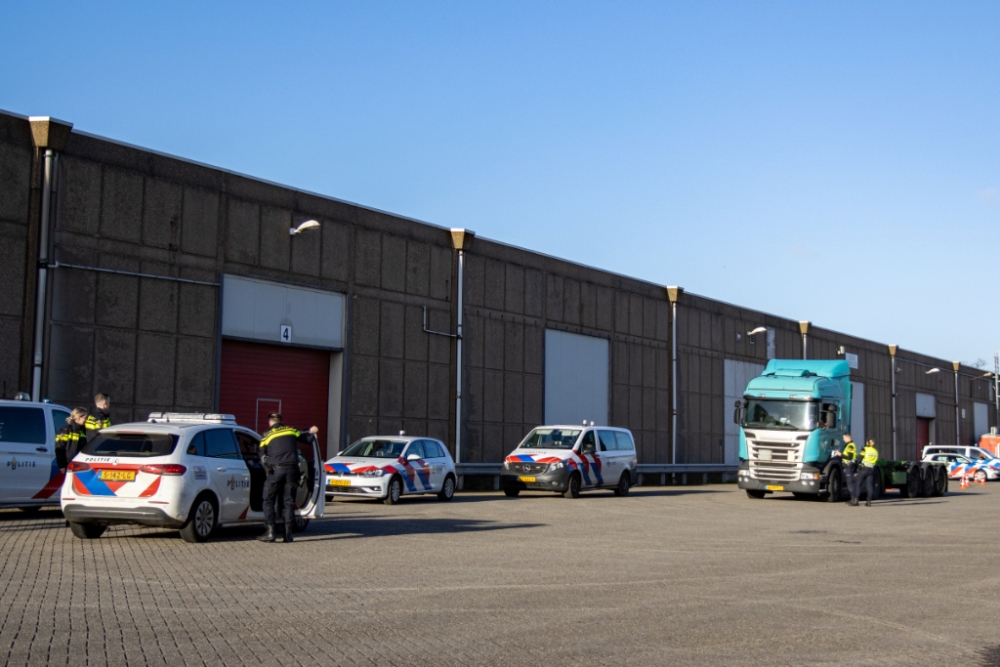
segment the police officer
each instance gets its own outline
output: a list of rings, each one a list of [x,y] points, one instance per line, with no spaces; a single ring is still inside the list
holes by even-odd
[[[91,410],[86,419],[85,425],[88,439],[95,437],[100,429],[106,428],[111,426],[110,413],[110,395],[102,393],[97,393],[94,397],[95,406]]]
[[[77,407],[73,409],[66,421],[66,423],[58,432],[55,439],[55,451],[58,468],[64,473],[69,463],[83,448],[87,442],[87,432],[85,426],[87,415],[87,409]]]
[[[295,514],[295,494],[300,475],[298,457],[298,442],[309,442],[309,436],[283,424],[282,415],[278,413],[268,414],[270,428],[264,435],[260,444],[261,462],[267,474],[263,497],[263,508],[267,531],[257,539],[266,542],[274,542],[277,538],[275,531],[276,517],[275,502],[281,495],[284,525],[284,543],[292,542],[292,530]],[[314,435],[320,430],[314,425],[308,432]]]
[[[865,506],[870,508],[872,504],[874,481],[873,475],[877,474],[876,465],[879,455],[873,439],[868,439],[860,454],[861,459],[859,471],[858,486],[864,485],[867,496]]]
[[[846,433],[842,436],[845,444],[841,454],[842,462],[842,467],[850,497],[849,506],[858,506],[859,487],[857,476],[858,457],[855,444],[850,433]]]

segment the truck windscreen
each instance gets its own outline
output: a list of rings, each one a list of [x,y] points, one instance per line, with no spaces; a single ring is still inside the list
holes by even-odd
[[[757,399],[749,399],[745,419],[743,423],[743,427],[769,429],[804,430],[814,430],[818,424],[818,403],[810,401],[792,401]]]

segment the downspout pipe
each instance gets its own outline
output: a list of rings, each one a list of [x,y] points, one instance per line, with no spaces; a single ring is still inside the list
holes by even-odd
[[[956,438],[956,443],[960,445],[962,444],[960,432],[961,432],[960,423],[960,408],[959,385],[959,371],[961,363],[957,361],[952,362],[954,373],[954,384],[955,406]]]
[[[464,309],[464,301],[463,297],[464,285],[465,249],[475,234],[472,230],[460,229],[452,229],[451,233],[453,246],[457,252],[456,301],[456,372],[455,417],[455,464],[462,462],[462,426],[463,360],[462,352]]]
[[[49,117],[29,117],[34,147],[42,153],[42,180],[36,278],[35,310],[31,382],[31,396],[33,401],[39,401],[41,397],[44,366],[44,350],[46,323],[46,316],[48,308],[48,267],[50,255],[53,197],[58,164],[58,152],[63,150],[72,128],[72,124]]]
[[[892,344],[888,346],[891,360],[891,419],[893,460],[898,460],[897,449],[897,423],[896,400],[896,376],[897,372],[896,361],[896,355],[898,351],[898,345]]]
[[[678,421],[678,361],[677,324],[677,304],[680,296],[683,292],[683,288],[675,286],[668,286],[667,292],[671,305],[671,384],[670,388],[671,394],[671,463],[676,465],[677,461]]]

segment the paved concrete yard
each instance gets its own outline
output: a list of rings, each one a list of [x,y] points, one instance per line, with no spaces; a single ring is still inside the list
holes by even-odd
[[[552,496],[464,494],[448,505],[431,498],[409,500],[394,508],[368,502],[329,503],[328,514],[293,545],[257,543],[251,529],[225,531],[215,543],[188,545],[171,532],[117,527],[92,543],[73,539],[56,510],[29,516],[16,511],[0,511],[0,663],[12,665],[738,665],[1000,665],[1000,483],[937,499],[901,500],[894,494],[871,509],[779,498],[751,501],[732,485],[639,489],[626,499],[604,492],[570,500]]]

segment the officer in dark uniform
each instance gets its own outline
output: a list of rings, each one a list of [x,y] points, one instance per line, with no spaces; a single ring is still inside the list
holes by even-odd
[[[284,543],[292,542],[292,530],[295,514],[295,494],[300,475],[297,442],[310,442],[309,436],[282,423],[282,415],[278,413],[268,414],[270,428],[264,435],[260,444],[261,463],[267,473],[263,497],[263,509],[266,525],[266,532],[257,539],[266,542],[274,542],[277,538],[275,531],[276,519],[275,503],[280,495],[282,503],[284,526]],[[318,432],[318,427],[314,426],[308,432],[314,436]]]
[[[74,408],[66,420],[66,424],[58,431],[55,440],[55,453],[59,470],[65,472],[69,462],[83,449],[87,442],[87,432],[85,426],[88,412],[83,408]]]
[[[100,429],[106,428],[111,426],[110,413],[110,395],[102,393],[97,393],[94,398],[95,405],[86,418],[85,426],[88,439],[93,439],[97,434]]]

